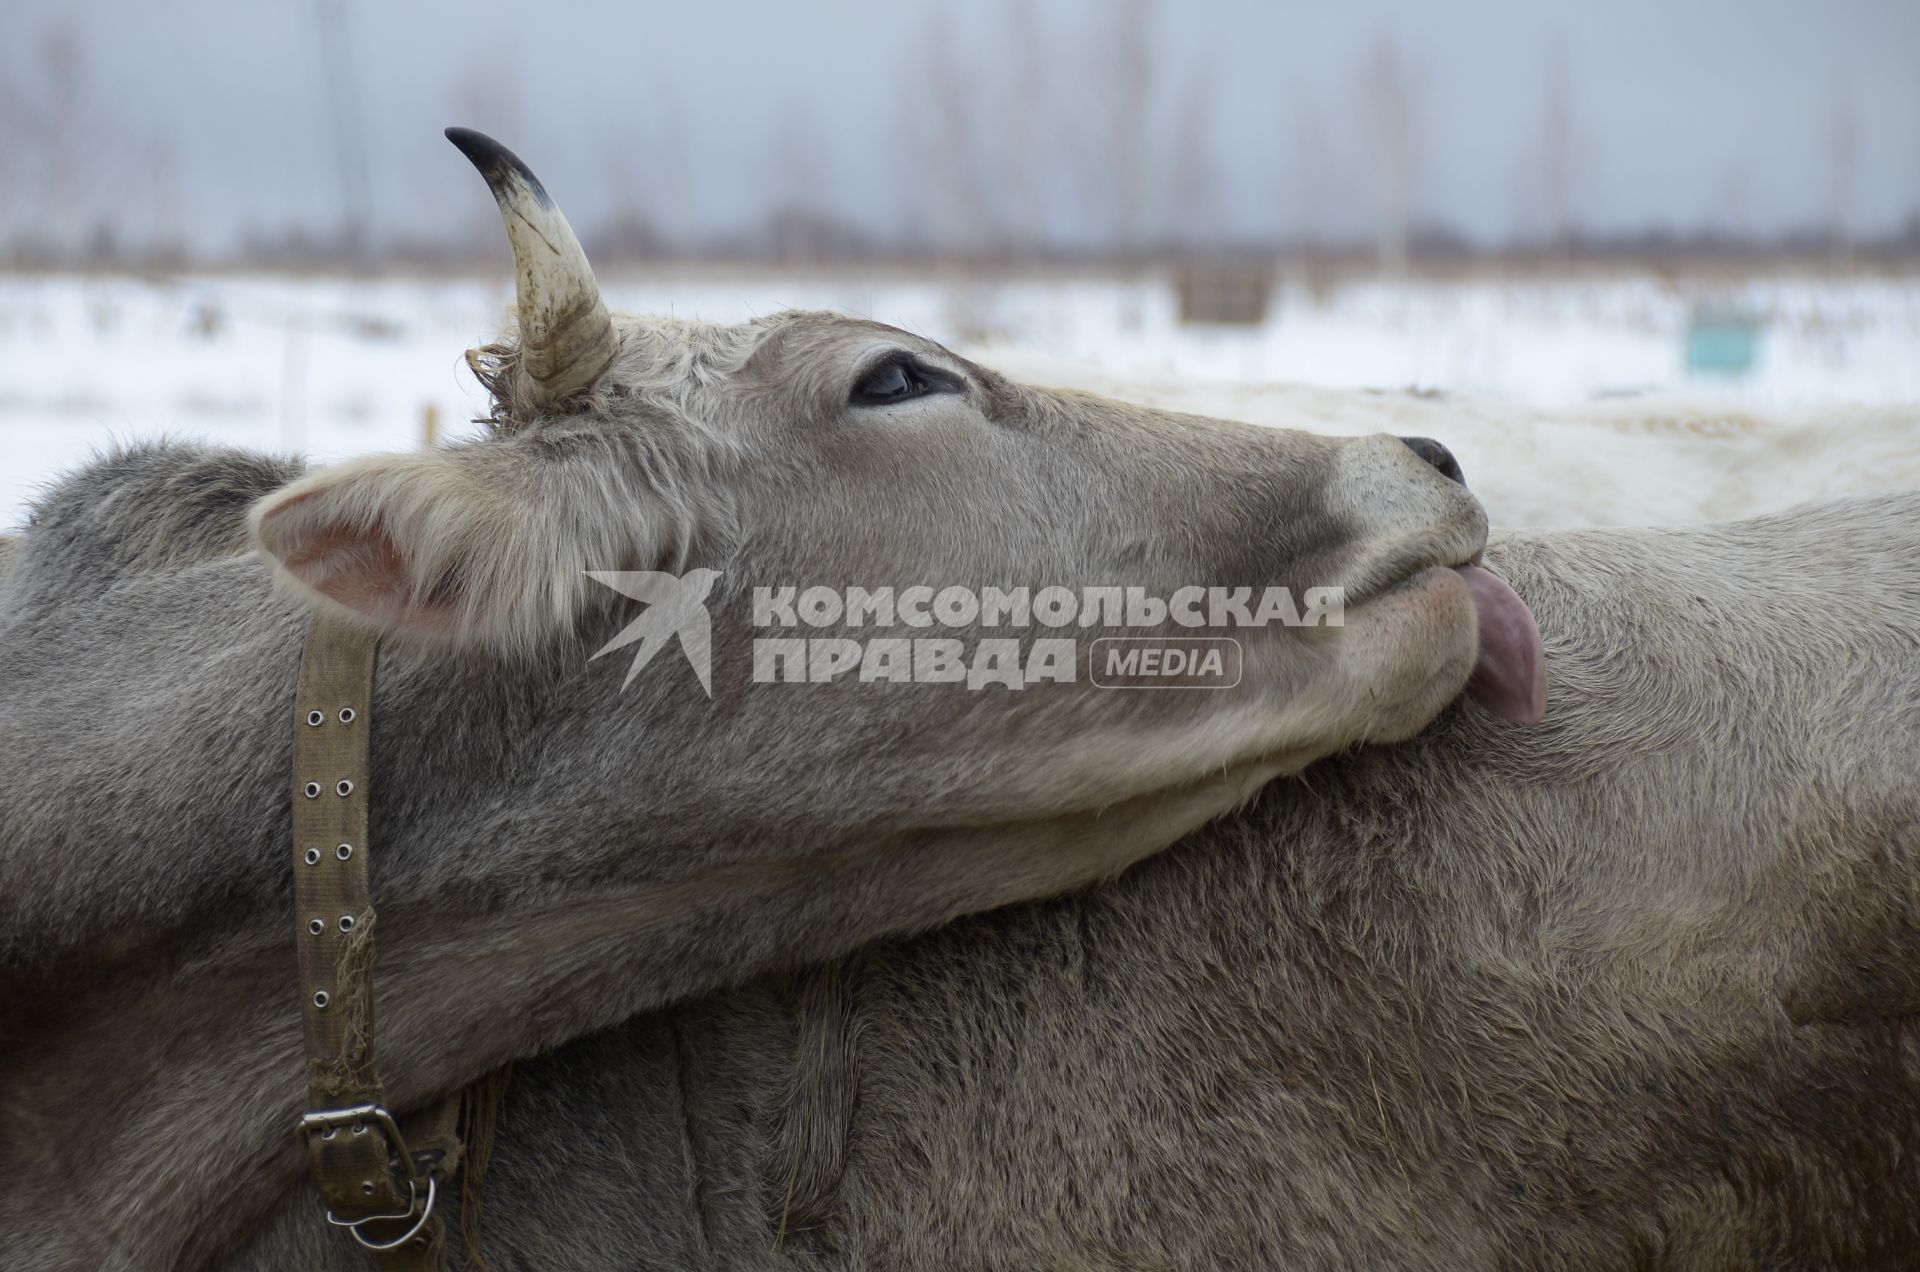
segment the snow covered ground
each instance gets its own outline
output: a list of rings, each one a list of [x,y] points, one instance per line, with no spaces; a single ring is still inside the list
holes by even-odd
[[[1920,485],[1920,279],[1760,280],[1711,291],[1652,279],[1362,283],[1321,290],[1283,283],[1268,324],[1253,330],[1181,327],[1167,283],[1045,278],[1008,282],[711,271],[602,279],[613,307],[732,321],[793,306],[845,309],[920,332],[1023,379],[1081,386],[1181,409],[1337,431],[1430,431],[1455,447],[1499,524],[1522,525],[1680,521],[1765,510],[1818,494]],[[499,329],[512,296],[509,279],[361,279],[212,275],[153,280],[94,276],[0,276],[0,527],[18,524],[35,489],[110,441],[167,435],[330,458],[421,445],[423,412],[436,409],[443,437],[468,432],[482,402],[460,355]],[[1683,356],[1689,315],[1701,303],[1738,304],[1763,320],[1757,364],[1740,378],[1689,378]],[[1402,395],[1406,388],[1445,391],[1439,400]],[[1317,390],[1392,389],[1385,396]]]

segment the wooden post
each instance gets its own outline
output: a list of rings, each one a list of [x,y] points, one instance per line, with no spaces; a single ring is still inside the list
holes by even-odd
[[[432,449],[437,445],[438,435],[438,409],[436,404],[430,401],[424,405],[422,412],[422,428],[423,444],[426,449]]]

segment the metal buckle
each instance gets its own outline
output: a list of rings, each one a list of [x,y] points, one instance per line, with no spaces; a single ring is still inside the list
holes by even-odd
[[[331,1225],[347,1228],[358,1243],[371,1251],[385,1251],[397,1248],[421,1233],[431,1216],[437,1199],[437,1181],[430,1172],[425,1174],[427,1192],[424,1205],[420,1204],[418,1184],[423,1175],[414,1157],[409,1153],[394,1117],[382,1105],[368,1104],[310,1111],[301,1117],[301,1129],[310,1136],[317,1133],[329,1136],[349,1127],[356,1134],[364,1134],[369,1127],[377,1127],[384,1136],[388,1151],[388,1168],[395,1182],[406,1184],[407,1207],[399,1212],[366,1215],[352,1221],[338,1217],[329,1206],[325,1217]],[[386,1242],[375,1241],[360,1231],[361,1225],[375,1221],[405,1220],[419,1211],[419,1218],[402,1236]]]
[[[374,1215],[350,1222],[337,1217],[329,1207],[326,1213],[327,1222],[336,1226],[347,1228],[357,1243],[371,1251],[382,1252],[398,1248],[417,1236],[425,1227],[432,1215],[437,1197],[437,1180],[433,1175],[427,1175],[428,1188],[424,1206],[420,1207],[419,1217],[410,1228],[398,1237],[386,1242],[375,1241],[360,1231],[361,1225],[374,1221],[408,1218],[419,1203],[413,1180],[409,1180],[409,1207],[407,1211],[391,1215]]]

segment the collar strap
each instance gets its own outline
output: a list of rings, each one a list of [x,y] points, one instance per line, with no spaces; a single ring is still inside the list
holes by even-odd
[[[357,1242],[376,1253],[387,1270],[444,1268],[444,1226],[435,1205],[459,1164],[458,1094],[424,1113],[411,1147],[385,1103],[385,1091],[376,1068],[373,978],[375,914],[368,887],[368,817],[371,704],[378,635],[317,614],[310,624],[301,666],[294,721],[293,859],[296,945],[303,1006],[310,1109],[299,1123],[315,1182],[334,1224],[349,1228]]]

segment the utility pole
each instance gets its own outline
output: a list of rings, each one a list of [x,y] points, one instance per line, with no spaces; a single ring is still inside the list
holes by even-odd
[[[321,56],[342,199],[340,247],[356,265],[364,264],[367,255],[371,210],[371,191],[364,135],[355,83],[345,0],[315,0]]]

